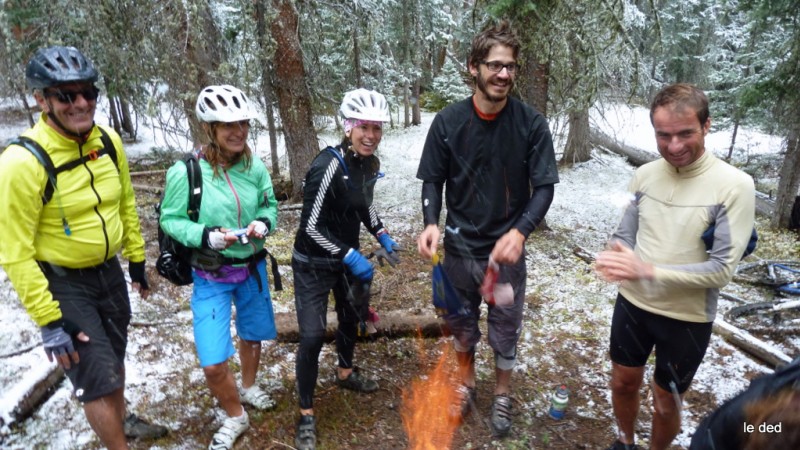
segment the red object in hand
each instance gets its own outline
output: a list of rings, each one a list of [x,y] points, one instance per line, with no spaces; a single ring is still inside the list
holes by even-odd
[[[480,288],[480,293],[488,304],[493,305],[495,304],[494,291],[495,285],[497,281],[499,273],[499,266],[490,258],[482,284]]]

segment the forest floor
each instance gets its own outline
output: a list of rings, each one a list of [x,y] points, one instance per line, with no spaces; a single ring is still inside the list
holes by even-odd
[[[513,379],[514,426],[508,438],[494,439],[489,423],[494,380],[492,352],[485,343],[479,346],[477,358],[478,376],[476,411],[455,431],[448,449],[605,449],[616,437],[607,384],[610,366],[607,356],[608,314],[592,314],[598,307],[608,312],[613,304],[615,288],[597,280],[590,264],[576,256],[576,236],[553,229],[534,233],[527,243],[529,273],[534,278],[540,275],[546,286],[529,286],[520,356],[521,366],[516,368]],[[410,449],[409,433],[425,435],[432,430],[406,431],[403,420],[404,396],[415,381],[428,378],[449,344],[448,338],[401,338],[384,336],[360,341],[356,350],[356,363],[364,373],[380,382],[380,390],[370,395],[341,390],[333,382],[335,356],[332,342],[323,349],[315,400],[319,449]],[[270,369],[261,375],[277,402],[276,410],[261,413],[250,410],[253,429],[241,438],[236,448],[268,449],[293,448],[298,409],[294,386],[294,343],[278,342],[264,346],[261,363]],[[408,247],[398,268],[380,268],[376,271],[372,302],[379,312],[404,311],[423,322],[432,320],[430,266],[415,253],[415,234],[402,226],[394,236]],[[300,210],[282,207],[280,230],[266,244],[282,266],[284,291],[272,293],[277,314],[293,314],[291,272],[286,270]],[[215,417],[206,413],[187,421],[181,405],[187,398],[164,398],[156,409],[168,414],[173,407],[180,411],[182,430],[155,444],[169,448],[186,439],[204,443],[209,438]],[[717,395],[701,388],[688,391],[685,402],[694,421],[698,421],[718,404]],[[729,359],[741,358],[738,350],[717,338],[703,365],[719,365],[720,375],[732,369]],[[566,383],[572,392],[565,419],[556,421],[547,415],[550,392],[561,383]],[[180,299],[180,309],[187,310],[188,290],[171,286],[151,269],[149,276],[158,298]],[[186,395],[200,401],[200,409],[216,406],[200,377],[187,377]],[[636,432],[641,442],[647,442],[651,412],[649,387],[641,389],[642,408]],[[157,253],[155,222],[148,217],[146,200],[140,212],[148,245],[148,260],[154,261]],[[573,288],[590,294],[599,304],[560,303],[554,295],[569,295]],[[753,361],[737,378],[750,379],[768,369]],[[751,286],[735,287],[740,295],[755,296],[768,295]],[[447,405],[439,405],[425,414],[446,414]],[[450,436],[436,436],[432,448],[443,448],[441,442]],[[194,353],[190,340],[184,340],[182,352]],[[377,245],[366,237],[361,246],[366,249]],[[149,332],[151,327],[134,327],[132,333]],[[133,448],[148,448],[150,443],[135,443]],[[684,428],[684,443],[693,431]],[[161,414],[152,412],[148,415],[158,420]],[[160,185],[156,178],[145,184]],[[676,444],[673,449],[686,448]]]

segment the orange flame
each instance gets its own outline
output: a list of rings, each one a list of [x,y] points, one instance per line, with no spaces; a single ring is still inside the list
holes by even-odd
[[[458,394],[456,390],[454,381],[456,364],[454,358],[452,346],[449,342],[443,342],[441,356],[432,371],[425,376],[413,381],[410,387],[403,390],[403,398],[402,416],[404,428],[409,440],[409,449],[416,450],[438,450],[449,449],[453,440],[454,433],[459,424],[457,420],[451,418],[449,412],[454,404],[458,402]]]

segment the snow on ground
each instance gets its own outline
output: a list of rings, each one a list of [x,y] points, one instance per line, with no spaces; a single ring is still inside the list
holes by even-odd
[[[583,373],[577,374],[586,386],[604,387],[607,383],[610,363],[604,350],[607,346],[607,335],[616,288],[600,281],[587,268],[576,268],[576,260],[565,262],[541,235],[528,243],[529,250],[541,245],[547,251],[530,251],[528,292],[544,300],[533,314],[535,323],[527,324],[520,343],[520,363],[516,371],[524,374],[529,368],[545,366],[556,373],[560,370],[558,359],[541,355],[537,349],[547,345],[566,345],[556,341],[570,335],[569,350],[583,355],[589,362]],[[77,403],[71,397],[69,381],[62,382],[57,391],[32,418],[12,428],[8,409],[16,404],[18,398],[49,366],[38,343],[39,333],[22,308],[4,273],[0,269],[0,421],[0,446],[7,448],[87,448],[94,438]],[[579,245],[591,254],[601,250],[617,223],[629,197],[625,189],[633,170],[619,157],[599,153],[592,160],[561,171],[553,204],[547,218],[550,227],[572,245]],[[142,339],[140,333],[133,329],[128,351],[128,396],[133,412],[142,404],[159,401],[173,394],[172,386],[182,383],[202,383],[202,374],[194,360],[191,332],[191,313],[165,298],[152,300],[145,305],[134,292],[131,297],[135,320],[148,314],[157,316],[170,309],[175,332],[172,341],[154,343]],[[423,114],[423,124],[417,127],[387,130],[379,151],[386,177],[376,185],[375,200],[383,219],[392,230],[415,234],[420,230],[420,183],[415,177],[420,154],[433,114]],[[710,394],[719,402],[742,390],[749,383],[744,375],[770,371],[715,336],[691,389]],[[593,123],[623,142],[652,152],[656,148],[646,109],[622,106],[593,112]],[[739,140],[744,152],[773,152],[779,150],[779,139],[742,129]],[[140,126],[138,142],[127,146],[129,153],[142,155],[167,142],[150,126]],[[691,413],[692,405],[687,403],[683,421],[683,432],[674,443],[686,447],[700,418]],[[575,413],[606,420],[610,430],[614,427],[608,403],[581,408]],[[727,152],[728,132],[714,131],[706,140],[716,153]],[[0,125],[0,143],[16,135],[26,127],[25,121]],[[264,134],[254,143],[258,153],[267,159],[269,152],[268,138]],[[321,144],[334,146],[339,140],[336,132],[321,133]],[[182,414],[203,414],[201,405],[186,405]],[[173,449],[194,448],[203,443],[182,442]],[[181,422],[158,419],[173,430],[179,428]],[[101,110],[97,122],[108,123]],[[543,410],[543,403],[525,406]],[[570,281],[563,278],[564,273],[575,277]],[[400,242],[413,249],[414,242]],[[268,372],[278,370],[268,366],[262,369]],[[288,165],[282,155],[282,167]],[[59,420],[48,420],[58,414]]]

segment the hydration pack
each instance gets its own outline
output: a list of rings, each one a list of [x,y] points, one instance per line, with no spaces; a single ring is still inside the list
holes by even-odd
[[[164,193],[160,201],[155,207],[157,219],[159,223],[158,230],[159,255],[156,262],[156,268],[159,274],[174,284],[180,286],[187,285],[193,283],[191,261],[193,249],[185,246],[164,232],[160,224],[160,211]],[[202,173],[196,154],[189,152],[182,159],[187,169],[187,180],[189,184],[189,199],[187,212],[190,220],[197,222],[199,215],[199,211],[202,195]]]

